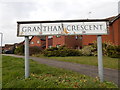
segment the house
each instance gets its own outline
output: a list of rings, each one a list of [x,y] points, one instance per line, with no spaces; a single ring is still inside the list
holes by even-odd
[[[109,19],[110,24],[109,22],[108,35],[102,35],[102,41],[105,42],[109,42],[115,45],[120,45],[120,14],[114,17],[107,18],[108,21]],[[82,35],[82,43],[83,45],[87,45],[91,44],[95,41],[97,40],[97,36],[95,35]]]
[[[112,43],[116,45],[120,45],[120,14],[114,18],[110,21],[110,29],[112,32],[111,31],[112,36],[111,34],[112,38]]]
[[[56,36],[47,36],[43,38],[44,37],[38,36],[33,36],[30,41],[30,47],[35,46],[37,46],[41,48],[42,49],[48,48],[55,47],[63,46],[64,45],[68,47],[68,48],[77,49],[81,48],[82,44],[80,37],[81,39],[81,35],[77,36],[62,36],[58,35]]]
[[[97,35],[80,35],[66,36],[62,36],[58,35],[56,36],[33,36],[30,40],[30,47],[33,46],[37,46],[41,48],[42,49],[53,47],[57,47],[65,45],[66,47],[74,49],[79,49],[83,47],[81,46],[93,44],[97,39]],[[114,16],[114,17],[107,18],[108,21],[109,19],[110,24],[109,22],[108,33],[109,31],[108,35],[102,35],[102,41],[105,42],[109,42],[115,45],[120,45],[120,36],[119,38],[120,34],[120,13],[118,16]]]
[[[59,36],[53,36],[53,45],[51,46],[56,47],[63,46],[64,45],[69,48],[74,49],[80,49],[82,46],[81,35],[78,35],[74,36],[76,35],[70,36],[61,36],[57,35]]]
[[[14,53],[15,45],[13,44],[5,44],[4,49],[4,51],[3,52],[7,54],[11,54]]]
[[[17,48],[20,46],[24,45],[24,41],[23,41],[19,43],[9,44],[5,44],[4,48],[3,46],[2,49],[3,53],[9,54],[13,54],[16,47]]]
[[[35,46],[40,47],[41,51],[42,50],[51,46],[52,46],[52,38],[48,38],[46,43],[46,37],[44,36],[34,36],[30,39],[29,43],[30,41],[29,46],[31,47]],[[46,46],[46,44],[47,44],[47,45]]]
[[[25,44],[23,43],[26,41],[23,41],[19,43],[15,43],[15,48],[17,48]]]

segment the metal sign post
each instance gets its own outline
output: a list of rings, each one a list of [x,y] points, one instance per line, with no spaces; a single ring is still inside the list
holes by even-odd
[[[98,35],[97,38],[97,48],[98,52],[97,50],[98,54],[98,72],[100,80],[102,83],[104,81],[103,74],[103,66],[102,53],[102,40],[101,35]]]
[[[1,36],[1,40],[0,51],[0,89],[2,89],[2,43],[3,37],[3,33],[0,32]]]
[[[27,36],[25,36],[25,78],[28,78],[29,76],[29,37]]]

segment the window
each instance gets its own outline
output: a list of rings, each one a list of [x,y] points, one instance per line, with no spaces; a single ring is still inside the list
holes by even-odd
[[[18,46],[14,47],[17,48],[18,48]]]
[[[62,45],[59,44],[55,46],[57,47],[58,48]]]
[[[59,35],[55,36],[58,38],[61,36]]]
[[[49,47],[48,45],[48,48],[52,48],[51,44]]]
[[[94,43],[90,43],[87,45],[94,45]]]
[[[38,39],[37,43],[40,44],[40,41]]]
[[[53,38],[53,36],[48,36],[49,39]]]
[[[34,44],[34,42],[31,42],[31,44]]]
[[[76,41],[78,38],[78,36],[75,36]]]
[[[83,36],[82,38],[82,34],[80,37],[80,40],[82,40]]]

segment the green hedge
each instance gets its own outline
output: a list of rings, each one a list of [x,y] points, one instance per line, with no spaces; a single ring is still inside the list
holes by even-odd
[[[105,42],[101,44],[103,45],[102,46],[103,56],[106,56],[114,58],[120,58],[120,46],[112,45],[111,43]],[[93,43],[95,44],[88,46],[84,46],[83,49],[79,50],[82,52],[83,56],[97,56],[97,43]]]
[[[31,46],[33,47],[29,47],[29,54],[31,55],[35,54],[39,54],[43,51],[39,48],[41,47],[35,46]]]
[[[109,46],[107,49],[108,55],[109,57],[116,58],[120,58],[120,46]]]
[[[20,55],[24,55],[24,45],[20,45],[22,46],[17,47],[14,52],[14,54]]]
[[[43,51],[43,55],[49,57],[54,56],[59,57],[72,56],[78,56],[82,55],[78,50],[72,49],[68,49],[67,47],[63,46],[62,46],[58,48],[57,47],[53,47],[45,50]]]
[[[29,47],[29,53],[30,55],[37,54],[41,53],[41,49],[38,47],[36,46],[32,46],[34,47]],[[14,54],[20,55],[24,55],[24,45],[20,45],[22,46],[17,47],[14,52]]]
[[[54,56],[58,57],[73,56],[97,56],[97,43],[92,44],[94,45],[85,46],[81,49],[80,50],[70,49],[64,46],[58,47],[60,48],[55,47],[49,48],[45,50],[42,51],[39,47],[30,47],[30,55],[36,54],[40,54],[41,53],[45,56],[50,57]],[[109,43],[104,43],[102,44],[103,48],[102,47],[103,51],[103,55],[106,56],[114,58],[120,58],[120,46],[116,46]],[[24,45],[21,46],[18,46],[20,47],[16,48],[14,52],[15,54],[24,55]]]

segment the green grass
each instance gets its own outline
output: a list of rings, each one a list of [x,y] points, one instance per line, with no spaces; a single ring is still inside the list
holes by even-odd
[[[66,62],[70,62],[74,63],[83,64],[89,65],[98,66],[98,61],[97,57],[93,56],[80,56],[76,57],[78,56],[70,57],[46,57],[39,55],[37,55],[37,57],[46,58],[54,60],[62,61]],[[103,65],[105,68],[118,69],[118,60],[120,59],[117,58],[103,57]]]
[[[70,71],[58,68],[47,66],[48,65],[38,64],[38,63],[31,60],[30,61],[30,77],[28,79],[24,79],[24,59],[18,58],[7,56],[3,56],[3,73],[3,88],[114,88],[118,87],[114,84],[110,82],[106,82],[100,83],[98,78],[93,78]]]
[[[0,89],[2,86],[2,55],[0,53]]]

